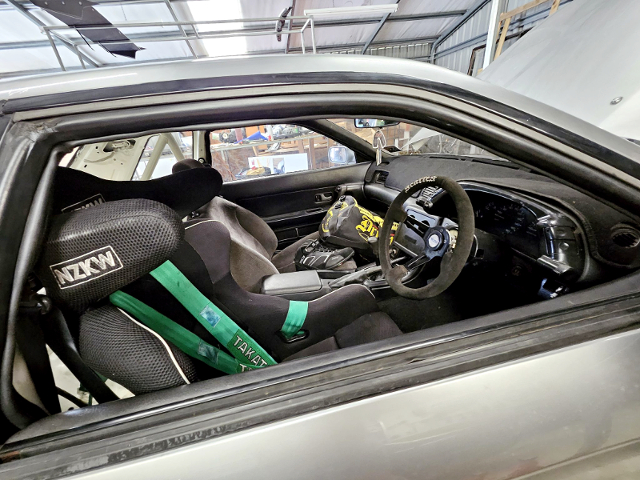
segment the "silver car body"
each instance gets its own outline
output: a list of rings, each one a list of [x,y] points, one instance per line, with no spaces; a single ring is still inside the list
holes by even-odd
[[[34,438],[27,429],[11,440],[24,459],[0,465],[2,478],[56,478],[77,473],[78,478],[274,478],[437,478],[460,479],[555,478],[616,478],[637,472],[640,434],[640,332],[637,328],[640,276],[633,276],[535,305],[413,333],[387,341],[287,363],[269,369],[176,389],[167,399],[163,392],[122,401],[115,413],[108,404],[42,421]],[[627,188],[628,202],[637,201],[640,182],[632,169],[640,160],[639,147],[561,111],[493,85],[433,66],[400,60],[326,55],[210,60],[97,70],[0,82],[0,105],[26,136],[12,136],[15,144],[53,132],[66,140],[77,125],[64,116],[116,118],[117,109],[158,105],[181,112],[193,111],[197,102],[232,103],[269,94],[281,97],[312,94],[366,92],[373,98],[393,95],[415,103],[454,110],[562,153],[566,171],[559,167],[557,175],[570,183],[572,161],[601,176],[610,187],[612,202]],[[622,167],[585,150],[558,134],[565,130],[627,160]],[[24,150],[0,150],[0,163],[9,165],[16,155],[27,155]],[[0,183],[11,180],[7,169],[0,174]],[[533,118],[549,124],[533,124]]]

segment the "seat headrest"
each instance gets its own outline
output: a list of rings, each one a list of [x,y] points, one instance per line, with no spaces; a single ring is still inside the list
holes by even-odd
[[[198,168],[203,168],[206,166],[194,159],[186,159],[176,162],[172,167],[172,173],[175,174],[181,171],[183,171]]]
[[[219,193],[222,185],[222,178],[214,168],[192,169],[184,170],[171,175],[148,181],[114,181],[102,179],[78,170],[68,168],[58,167],[54,181],[53,190],[53,209],[54,214],[62,213],[85,208],[107,202],[126,199],[140,198],[157,201],[171,207],[182,217],[198,209],[210,201]]]
[[[53,217],[36,271],[48,294],[54,301],[79,313],[92,304],[150,272],[172,256],[179,247],[184,236],[184,229],[181,219],[174,210],[161,203],[145,199],[133,199],[103,203],[90,208],[78,210]]]

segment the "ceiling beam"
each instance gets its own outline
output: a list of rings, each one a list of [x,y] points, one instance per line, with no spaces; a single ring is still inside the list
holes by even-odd
[[[180,40],[184,41],[186,38],[176,34],[178,32],[152,32],[148,33],[131,34],[127,37],[133,42],[143,43],[147,39],[158,41],[176,41]],[[0,50],[20,49],[29,48],[41,48],[50,47],[50,43],[45,40],[10,42],[0,43]],[[434,36],[429,37],[425,37],[406,39],[401,39],[390,41],[378,41],[371,42],[369,46],[391,46],[418,43],[431,43],[438,38]],[[317,46],[317,50],[329,50],[352,49],[363,47],[366,44],[360,43],[353,43],[351,44],[341,44]],[[251,55],[258,54],[269,54],[284,53],[284,49],[247,52]],[[302,51],[301,47],[289,49],[290,53],[297,53]],[[56,43],[66,45],[57,38],[55,38]],[[193,36],[188,36],[189,39],[196,40],[197,38]],[[83,41],[79,36],[75,41]]]
[[[396,46],[408,44],[423,43],[432,43],[439,37],[433,36],[405,39],[401,39],[390,41],[372,41],[369,47],[384,46]],[[353,43],[351,44],[341,44],[317,46],[318,51],[358,49],[366,45],[362,43]],[[262,51],[249,52],[250,55],[256,55],[282,53],[282,50],[266,50]],[[302,53],[302,48],[292,48],[288,51],[291,53]]]
[[[171,0],[163,0],[172,17],[175,23],[179,21],[179,20],[171,4]],[[186,43],[191,53],[194,58],[199,58],[195,51],[190,41],[185,39],[185,43]],[[179,29],[182,35],[186,37],[187,33],[182,25],[179,25]]]
[[[13,45],[17,48],[33,48],[46,47],[50,46],[49,41],[32,41],[30,42],[16,42],[0,44],[0,49],[9,48]],[[12,72],[0,73],[0,78],[8,78],[20,76],[53,73],[58,73],[60,69],[43,69],[41,70],[29,70],[17,72]],[[405,42],[400,41],[396,42],[372,42],[372,46],[392,46],[415,43],[430,43],[436,40],[438,37],[425,37],[421,38],[409,39]],[[354,49],[360,48],[364,44],[347,44],[343,45],[337,45],[318,47],[318,50],[327,50]],[[250,55],[259,55],[282,54],[284,49],[269,50],[249,52]],[[139,65],[156,62],[159,60],[148,60],[113,64],[106,64],[103,66],[126,65],[134,64]],[[176,57],[178,58],[162,59],[163,62],[169,62],[189,60],[189,57]],[[67,71],[76,71],[81,70],[81,67],[67,67]],[[301,52],[299,47],[296,52],[296,48],[292,53]],[[424,60],[424,57],[417,57],[418,60]],[[242,55],[232,55],[231,57]]]
[[[430,63],[434,63],[434,58],[437,48],[450,36],[463,25],[473,16],[488,3],[492,0],[476,0],[476,2],[467,9],[465,13],[446,29],[434,43],[432,47],[431,54],[432,58]]]
[[[450,10],[452,11],[433,12],[409,15],[393,15],[388,18],[387,22],[408,22],[439,18],[458,17],[462,16],[468,11],[464,10]],[[367,18],[363,19],[352,19],[317,20],[313,23],[315,27],[352,26],[371,24],[376,24],[380,20],[373,18]],[[94,2],[98,5],[156,4],[161,3],[165,3],[165,0],[98,0]],[[12,0],[27,10],[40,9],[27,0]],[[298,22],[293,24],[291,28],[301,28],[304,23]],[[183,1],[194,1],[192,0],[172,0],[171,3],[179,3]],[[4,6],[0,4],[0,11]],[[249,18],[244,21],[250,21]],[[256,29],[261,27],[252,27]],[[270,24],[269,28],[273,28]]]
[[[168,41],[176,37],[176,32],[169,32],[165,31],[139,33],[137,34],[131,33],[126,36],[132,41],[143,42],[147,39],[151,39],[164,38]],[[375,20],[363,19],[365,20],[351,21],[340,20],[327,23],[315,22],[315,27],[342,26],[349,26],[373,23],[379,23],[375,33],[377,34],[384,23],[379,20]],[[273,33],[273,26],[257,26],[238,29],[220,31],[226,36],[241,35],[245,33],[254,35],[260,32],[267,34]],[[15,48],[34,48],[45,47],[51,44],[47,41],[25,41],[23,42],[8,42],[0,43],[0,50]],[[402,17],[388,17],[385,22],[398,21],[413,21],[425,18],[422,16],[410,16],[406,18]],[[363,44],[352,44],[349,46],[334,46],[337,48],[353,48],[354,45],[359,46],[366,45],[367,49],[373,44],[379,44],[379,42],[373,42],[375,35]],[[416,39],[399,39],[393,42],[384,42],[387,43],[401,43],[414,42]],[[81,43],[85,41],[80,37],[75,38],[69,38],[69,46],[76,42]],[[194,35],[181,35],[182,40],[198,40]],[[434,37],[423,37],[427,40],[421,39],[420,41],[432,42]],[[58,37],[55,37],[56,43],[61,43],[65,45],[67,44]],[[302,24],[292,26],[292,29],[302,27]],[[214,34],[214,32],[202,32],[205,37],[207,33]],[[44,26],[38,19],[38,26]],[[16,2],[16,0],[4,0],[10,2]]]

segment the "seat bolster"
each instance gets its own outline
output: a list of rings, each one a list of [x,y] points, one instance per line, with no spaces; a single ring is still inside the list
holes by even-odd
[[[243,245],[256,251],[270,261],[272,255],[275,250],[277,241],[273,232],[269,231],[273,238],[264,246],[261,239],[257,238],[256,233],[260,229],[258,223],[260,223],[268,230],[268,226],[260,218],[243,208],[221,197],[215,197],[204,209],[197,211],[200,215],[197,220],[199,222],[210,220],[214,220],[219,222],[226,226],[230,233],[231,238]]]
[[[303,328],[312,333],[314,342],[321,341],[334,335],[336,331],[348,325],[363,315],[379,311],[378,306],[372,293],[365,287],[361,285],[348,285],[308,303],[308,313]]]
[[[335,338],[339,348],[345,348],[381,340],[401,335],[402,333],[400,329],[386,313],[380,311],[370,313],[362,316],[352,323],[336,332]]]
[[[269,258],[272,257],[277,247],[278,241],[276,236],[272,229],[267,224],[264,220],[252,212],[238,205],[235,205],[236,216],[239,223],[250,235],[254,237],[259,244],[264,248]]]
[[[193,360],[159,335],[123,311],[111,305],[105,305],[82,314],[80,319],[79,352],[85,362],[96,371],[125,387],[135,394],[141,394],[190,383],[198,380]]]
[[[394,337],[402,334],[401,330],[386,313],[378,311],[366,314],[358,318],[346,326],[337,331],[335,335],[302,350],[288,357],[287,361],[319,354],[353,346],[361,345]]]
[[[230,249],[230,265],[231,273],[236,283],[249,292],[259,293],[262,280],[265,276],[277,274],[278,271],[271,262],[259,253],[232,238]]]
[[[352,320],[362,315],[379,310],[374,294],[367,287],[357,284],[345,286],[309,303],[309,315],[324,314],[331,313]]]

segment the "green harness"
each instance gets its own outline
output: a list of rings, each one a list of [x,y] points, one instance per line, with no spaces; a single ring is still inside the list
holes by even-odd
[[[185,307],[189,313],[229,351],[230,355],[206,342],[195,334],[133,297],[121,291],[114,292],[109,298],[112,304],[131,315],[188,355],[199,360],[216,369],[228,374],[237,373],[278,363],[267,352],[228,316],[199,291],[170,261],[167,261],[151,272],[151,275]],[[283,336],[288,339],[299,333],[308,313],[308,302],[290,301],[287,315],[281,330]]]

